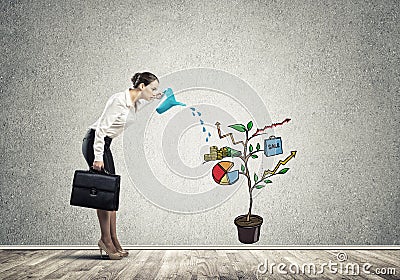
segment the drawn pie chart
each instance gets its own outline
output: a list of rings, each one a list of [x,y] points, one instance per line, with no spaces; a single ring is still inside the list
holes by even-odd
[[[230,169],[234,166],[234,162],[225,161],[221,161],[213,167],[212,171],[212,175],[215,182],[221,185],[229,185],[233,184],[238,180],[239,176],[239,170],[237,170],[229,172]]]

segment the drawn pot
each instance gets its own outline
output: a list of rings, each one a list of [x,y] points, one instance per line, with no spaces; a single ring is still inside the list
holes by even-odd
[[[250,244],[257,242],[259,239],[260,233],[260,229],[263,222],[263,218],[257,215],[251,215],[250,217],[250,221],[246,221],[246,219],[247,215],[241,215],[237,217],[236,217],[234,221],[235,225],[237,226],[238,232],[238,238],[241,243]]]

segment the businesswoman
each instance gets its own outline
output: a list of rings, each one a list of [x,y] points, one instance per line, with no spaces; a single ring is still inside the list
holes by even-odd
[[[129,112],[134,114],[150,101],[156,98],[159,99],[163,96],[158,90],[159,80],[154,74],[147,72],[142,73],[135,73],[131,79],[132,83],[132,87],[123,92],[115,93],[109,98],[101,115],[89,128],[83,140],[82,147],[82,152],[89,166],[97,170],[105,170],[112,174],[115,174],[114,162],[110,147],[112,139],[116,137],[123,132]],[[101,233],[101,237],[98,243],[101,255],[103,250],[109,255],[110,259],[120,259],[128,255],[128,252],[122,248],[118,240],[116,230],[116,211],[109,211],[97,209],[97,214],[100,225]]]

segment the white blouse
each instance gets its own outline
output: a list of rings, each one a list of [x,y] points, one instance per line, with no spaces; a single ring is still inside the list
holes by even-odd
[[[133,104],[130,95],[128,88],[126,91],[113,94],[108,100],[103,111],[102,115],[98,118],[96,122],[92,124],[89,128],[96,130],[95,134],[94,145],[93,144],[94,151],[95,161],[103,161],[104,145],[104,137],[107,136],[111,138],[114,138],[122,133],[124,129],[129,113],[134,114],[149,102],[145,100],[140,99]]]

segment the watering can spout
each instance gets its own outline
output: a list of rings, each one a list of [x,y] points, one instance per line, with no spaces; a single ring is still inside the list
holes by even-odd
[[[176,105],[182,106],[186,106],[186,104],[176,101],[174,94],[171,88],[169,88],[165,90],[163,92],[166,98],[163,102],[159,104],[159,105],[156,109],[157,113],[161,114],[165,112],[174,106],[178,106]]]

